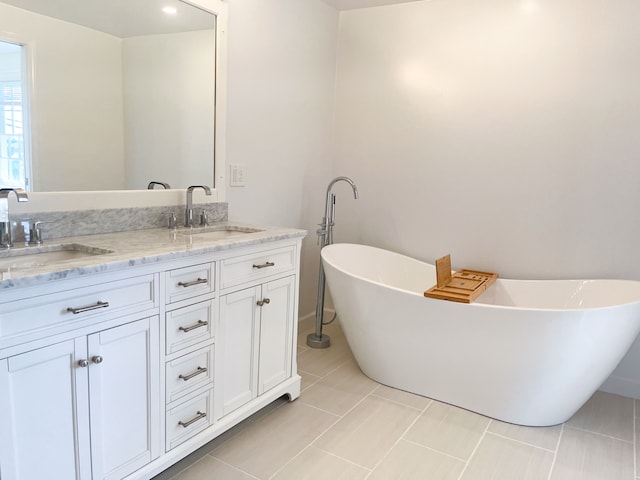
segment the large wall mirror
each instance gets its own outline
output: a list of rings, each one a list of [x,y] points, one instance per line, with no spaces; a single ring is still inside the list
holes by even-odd
[[[26,189],[37,192],[148,189],[150,182],[162,182],[175,189],[195,184],[215,185],[216,155],[220,155],[220,106],[220,50],[220,0],[31,0],[1,0],[0,5],[0,103],[0,177],[3,183],[13,182],[22,175],[27,181]],[[16,159],[23,155],[22,166]],[[21,82],[22,90],[15,88]]]

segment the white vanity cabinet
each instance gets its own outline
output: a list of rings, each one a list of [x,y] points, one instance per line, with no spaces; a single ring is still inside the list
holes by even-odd
[[[297,324],[299,262],[302,234],[297,231],[281,240],[263,240],[259,244],[208,249],[177,258],[173,255],[109,272],[21,287],[0,290],[0,480],[148,480],[279,397],[297,398],[301,391],[295,356]]]
[[[155,293],[154,276],[147,276],[132,282],[128,280],[56,293],[16,302],[17,306],[32,311],[46,311],[48,306],[52,330],[65,330],[57,320],[58,315],[69,315],[69,321],[73,323],[86,314],[83,327],[40,338],[29,330],[29,319],[25,318],[23,336],[34,339],[3,350],[9,354],[0,360],[0,476],[1,480],[64,479],[122,479],[160,455],[160,408],[156,401],[159,391],[159,315],[117,315],[107,310],[116,307],[124,297],[107,307],[80,306],[78,314],[57,308],[60,302],[73,310],[79,289],[81,295],[92,294],[105,300],[116,299],[109,292],[120,283],[131,292],[125,303],[146,303],[153,305]],[[43,318],[33,318],[30,323],[43,326]],[[132,285],[147,285],[138,291]]]
[[[297,306],[296,283],[297,250],[293,245],[276,248],[250,250],[243,255],[236,255],[220,261],[220,280],[221,288],[219,324],[217,330],[218,346],[216,350],[216,419],[226,415],[277,385],[291,376],[294,357],[292,353],[295,341],[293,334]]]
[[[218,397],[216,416],[220,417],[229,413],[245,404],[291,376],[291,352],[293,347],[292,336],[294,317],[294,276],[286,277],[223,295],[220,301],[220,318],[218,332],[219,345],[217,349],[217,387]]]

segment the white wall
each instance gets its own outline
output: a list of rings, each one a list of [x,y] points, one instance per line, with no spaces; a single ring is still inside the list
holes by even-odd
[[[304,315],[314,310],[319,250],[315,243],[315,224],[320,223],[324,202],[324,191],[331,176],[332,164],[332,123],[335,74],[335,47],[338,17],[337,11],[318,0],[230,0],[228,32],[228,74],[227,163],[244,165],[246,187],[227,187],[230,219],[260,224],[290,226],[311,230],[303,245],[301,297],[300,314]]]
[[[121,49],[119,39],[105,34],[6,5],[0,3],[0,38],[27,43],[32,57],[34,90],[31,99],[32,121],[33,182],[34,190],[48,191],[92,189],[96,190],[119,189],[124,187],[122,115]],[[67,154],[71,150],[75,155]]]
[[[164,35],[150,35],[123,39],[124,113],[126,188],[145,189],[151,180],[169,182],[172,188],[186,188],[191,185],[213,185],[214,179],[213,167],[215,119],[213,114],[215,107],[215,45],[215,30],[202,30]]]
[[[562,278],[603,277],[640,279],[640,181],[640,134],[640,28],[640,4],[634,0],[568,0],[515,2],[511,0],[448,0],[412,3],[344,12],[340,16],[336,109],[336,158],[333,172],[352,176],[360,188],[361,200],[340,205],[344,239],[380,246],[429,261],[451,252],[454,268],[463,267],[494,271],[507,278]],[[636,344],[615,375],[627,378],[617,381],[640,395],[640,344]]]

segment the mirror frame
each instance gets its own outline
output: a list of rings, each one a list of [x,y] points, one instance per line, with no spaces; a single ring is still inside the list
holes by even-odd
[[[20,204],[24,208],[18,208],[22,213],[113,208],[129,208],[179,204],[185,202],[185,189],[158,190],[120,190],[98,191],[40,192],[29,192],[29,202]],[[212,196],[203,197],[201,201],[212,202],[226,202],[226,124],[227,96],[227,35],[228,5],[222,0],[179,0],[185,3],[208,12],[216,16],[216,41],[215,62],[216,74],[215,85],[214,164]]]

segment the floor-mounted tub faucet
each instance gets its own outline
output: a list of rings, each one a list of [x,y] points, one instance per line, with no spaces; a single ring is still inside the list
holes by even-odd
[[[28,201],[28,195],[22,188],[2,188],[0,191],[0,248],[9,248],[13,246],[12,237],[11,222],[9,216],[9,205],[8,198],[10,193],[12,192],[16,195],[18,202],[24,202]]]
[[[185,225],[186,228],[192,226],[193,220],[193,203],[192,198],[194,189],[200,188],[204,190],[206,195],[212,195],[211,190],[208,186],[200,185],[190,186],[187,188],[186,195]]]
[[[333,179],[329,184],[326,191],[325,212],[319,229],[316,231],[321,250],[325,246],[333,243],[333,231],[335,216],[335,200],[336,196],[332,193],[332,189],[335,184],[340,181],[345,181],[352,187],[354,199],[358,199],[359,196],[357,186],[349,177],[341,176]],[[322,333],[324,310],[325,284],[325,278],[322,260],[320,260],[317,301],[316,310],[316,331],[307,336],[307,345],[313,348],[326,348],[330,346],[330,337]]]

